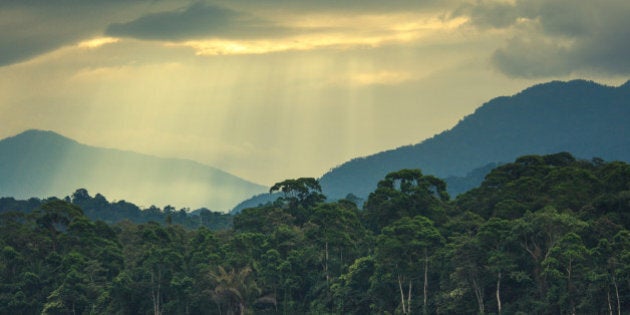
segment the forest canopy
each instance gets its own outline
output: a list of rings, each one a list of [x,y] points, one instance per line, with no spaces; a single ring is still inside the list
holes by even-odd
[[[196,216],[172,209],[120,210],[121,216],[134,213],[144,220],[105,220],[94,213],[112,212],[112,205],[102,196],[91,197],[84,189],[64,199],[18,201],[8,197],[0,200],[0,313],[87,314],[494,314],[619,314],[630,306],[630,165],[622,162],[606,162],[600,159],[580,160],[565,152],[546,156],[524,156],[491,170],[481,185],[451,200],[443,181],[416,169],[392,172],[380,181],[363,206],[346,199],[327,201],[315,179],[304,178],[280,182],[271,189],[282,193],[277,201],[246,209],[231,217],[227,225],[211,225],[224,219],[208,210]],[[134,208],[123,202],[119,208]]]

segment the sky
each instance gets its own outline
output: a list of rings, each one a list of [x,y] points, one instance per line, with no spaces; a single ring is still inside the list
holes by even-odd
[[[554,80],[585,79],[616,86],[629,80],[630,68],[630,1],[624,0],[421,0],[409,1],[251,0],[213,1],[155,0],[0,0],[0,139],[31,129],[52,130],[85,144],[198,161],[266,186],[289,178],[318,177],[346,160],[421,141],[450,128],[488,100],[501,95],[511,95],[531,85]]]

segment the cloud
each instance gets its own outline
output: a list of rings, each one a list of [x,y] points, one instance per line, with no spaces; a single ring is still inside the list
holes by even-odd
[[[62,46],[70,43],[92,32],[92,29],[86,27],[75,30],[70,29],[77,25],[69,21],[61,21],[55,16],[49,16],[38,10],[30,8],[26,9],[10,6],[0,9],[0,66],[2,66],[27,60],[42,53],[50,51]],[[55,24],[55,28],[50,26]]]
[[[43,53],[50,51],[76,39],[74,36],[61,36],[54,38],[43,38],[35,34],[28,36],[3,36],[0,40],[0,66],[4,66],[24,61]]]
[[[105,27],[113,21],[128,19],[148,10],[162,10],[176,6],[181,6],[181,0],[173,0],[156,2],[147,0],[135,0],[131,1],[115,0],[70,1],[64,0],[5,0],[0,2],[0,67],[25,61],[68,45],[73,45],[88,39],[102,36]]]
[[[520,14],[513,4],[502,2],[494,2],[484,2],[480,4],[464,4],[453,12],[454,16],[466,15],[470,18],[469,22],[477,27],[484,29],[489,28],[503,28],[513,25],[517,20]]]
[[[366,13],[373,13],[408,12],[413,11],[444,8],[456,3],[460,2],[460,0],[417,0],[413,1],[405,0],[390,0],[386,1],[380,0],[349,0],[341,1],[319,0],[259,0],[255,1],[247,0],[220,0],[219,2],[229,5],[244,6],[248,8],[282,10],[297,12],[332,12],[348,14],[349,13],[359,14]]]
[[[440,33],[438,40],[443,40],[448,32],[451,32],[466,22],[466,18],[460,17],[449,19],[405,13],[401,14],[389,13],[391,14],[344,16],[329,14],[300,15],[289,18],[283,20],[285,27],[294,31],[284,33],[284,35],[273,38],[260,34],[261,38],[242,39],[220,38],[209,38],[181,41],[167,44],[170,46],[185,46],[193,49],[198,56],[232,55],[251,55],[293,51],[305,51],[331,49],[342,50],[361,48],[375,48],[390,45],[396,45],[407,44],[424,39],[425,43],[436,38],[430,39],[431,35]]]
[[[88,38],[92,38],[101,34],[104,26],[103,20],[108,19],[123,6],[132,9],[137,1],[132,1],[125,3],[121,1],[72,1],[71,5],[68,1],[52,0],[48,1],[40,0],[19,1],[15,0],[0,1],[0,67],[29,60],[37,56],[57,49],[67,45],[71,45]]]
[[[630,2],[623,0],[596,1],[578,0],[517,0],[512,2],[498,1],[485,1],[472,5],[463,6],[454,12],[455,15],[466,15],[470,17],[469,23],[482,30],[491,28],[512,31],[514,35],[501,47],[496,50],[492,56],[492,63],[506,75],[516,77],[548,77],[583,72],[596,72],[617,75],[630,75],[630,35],[630,21],[627,17],[630,12]]]
[[[507,45],[503,48],[496,50],[492,56],[492,63],[505,74],[509,76],[531,78],[549,76],[570,74],[575,67],[566,56],[571,53],[569,48],[547,38],[541,37],[526,38],[522,37],[517,37],[508,41]]]
[[[120,40],[118,38],[106,37],[97,37],[84,41],[80,42],[78,45],[79,48],[89,49],[93,49],[109,44],[116,43]]]
[[[127,37],[149,40],[161,40],[176,41],[207,38],[250,38],[262,36],[277,36],[286,32],[286,29],[269,22],[245,13],[214,5],[210,5],[197,2],[183,9],[163,12],[146,15],[126,23],[116,23],[109,25],[105,33],[110,36]]]
[[[319,14],[331,19],[332,25],[339,19],[351,20],[358,16],[383,16],[392,13],[438,15],[448,11],[455,0],[442,1],[434,0],[411,1],[403,0],[382,1],[372,0],[330,1],[324,0],[300,1],[278,0],[199,0],[194,2],[189,0],[101,0],[79,1],[57,0],[0,0],[0,67],[22,62],[66,46],[75,45],[96,38],[112,37],[174,42],[179,43],[193,41],[199,46],[197,42],[211,40],[238,41],[235,46],[230,42],[229,47],[256,46],[246,51],[275,51],[298,50],[305,45],[300,36],[309,41],[314,38],[319,42],[333,38],[363,37],[366,33],[360,24],[335,29],[327,23],[316,25],[301,25],[295,21],[311,19]],[[218,49],[222,54],[225,46],[212,44],[212,49],[196,50],[201,54]],[[283,41],[279,46],[274,44],[277,39]],[[360,19],[352,23],[363,23]],[[209,46],[206,41],[201,46]],[[342,34],[334,34],[335,30]]]

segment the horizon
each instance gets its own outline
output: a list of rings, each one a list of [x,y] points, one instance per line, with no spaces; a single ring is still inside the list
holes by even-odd
[[[433,1],[351,2],[323,4],[317,1],[286,2],[274,0],[257,3],[245,1],[186,1],[182,0],[119,2],[98,1],[65,5],[54,1],[5,1],[0,16],[7,27],[0,31],[0,87],[1,139],[32,129],[49,130],[86,145],[135,152],[159,157],[191,160],[266,186],[293,177],[321,177],[326,171],[349,160],[408,145],[415,144],[454,127],[463,118],[494,97],[512,95],[528,87],[548,81],[582,79],[616,87],[628,81],[630,62],[627,57],[630,2],[613,0],[602,3],[543,1]]]

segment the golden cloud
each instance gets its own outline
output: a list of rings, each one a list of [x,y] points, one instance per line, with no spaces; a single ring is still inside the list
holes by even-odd
[[[411,15],[389,15],[372,16],[344,17],[320,16],[310,16],[300,19],[285,21],[290,27],[305,30],[302,34],[280,38],[266,39],[252,39],[248,40],[216,38],[212,39],[194,40],[167,44],[171,46],[185,46],[194,49],[195,53],[201,56],[224,55],[261,54],[288,51],[303,51],[321,49],[346,49],[366,47],[379,47],[384,45],[414,42],[437,32],[453,30],[466,23],[468,18],[460,17],[449,19],[443,19],[432,17],[423,17]]]
[[[100,37],[96,38],[93,38],[79,43],[76,45],[80,48],[87,49],[94,49],[103,46],[103,45],[115,43],[119,41],[119,39],[118,38],[108,37]]]

